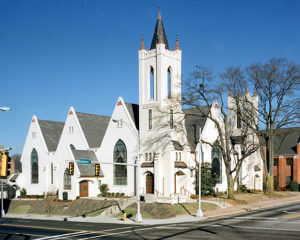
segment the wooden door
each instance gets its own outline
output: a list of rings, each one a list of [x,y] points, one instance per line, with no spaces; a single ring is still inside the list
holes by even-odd
[[[146,176],[146,193],[149,194],[153,194],[154,192],[154,175],[152,173],[148,173]]]
[[[83,181],[81,182],[80,183],[80,197],[88,197],[88,181]]]

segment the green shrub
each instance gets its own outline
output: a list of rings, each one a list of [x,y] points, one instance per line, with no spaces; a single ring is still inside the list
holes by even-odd
[[[20,196],[22,197],[26,197],[27,192],[25,188],[22,188],[20,192]]]
[[[299,186],[298,182],[294,181],[291,181],[289,186],[291,191],[299,191]]]
[[[210,195],[214,195],[215,193],[214,188],[216,183],[216,179],[212,176],[211,171],[211,167],[210,163],[202,163],[201,166],[201,195],[205,196]],[[196,194],[198,194],[198,169],[196,169],[196,185],[195,183],[196,189]]]
[[[108,194],[109,189],[108,184],[101,184],[99,188],[100,192],[101,192],[102,196],[107,196]]]

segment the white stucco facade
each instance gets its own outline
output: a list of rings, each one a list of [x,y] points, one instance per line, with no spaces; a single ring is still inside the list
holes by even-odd
[[[218,131],[213,121],[206,117],[201,119],[187,119],[187,111],[181,107],[181,69],[182,53],[177,42],[174,50],[170,51],[161,20],[159,17],[150,50],[146,50],[143,45],[138,52],[139,66],[139,105],[126,103],[122,97],[118,97],[111,116],[106,116],[76,112],[75,107],[70,107],[64,123],[43,120],[39,121],[36,116],[33,116],[23,150],[21,160],[23,168],[23,172],[18,180],[18,185],[22,188],[26,188],[28,194],[45,194],[49,192],[58,193],[59,198],[63,199],[66,194],[70,200],[79,197],[96,197],[100,192],[99,188],[101,184],[107,184],[111,193],[123,193],[128,196],[135,196],[138,187],[142,196],[151,196],[153,200],[173,202],[178,199],[187,200],[191,195],[196,193],[195,188],[197,162],[199,161],[199,136],[197,132],[201,127],[202,133],[202,139],[211,144],[202,144],[203,154],[202,161],[212,163],[212,145],[218,141]],[[240,180],[250,189],[262,189],[262,167],[259,154],[255,153],[247,158],[242,167]],[[224,162],[220,159],[221,176],[215,187],[219,192],[227,191],[227,182]],[[38,183],[32,183],[32,154],[34,148],[37,152],[38,160]],[[209,111],[215,119],[218,119],[222,126],[223,121],[218,104],[215,102]],[[140,185],[136,186],[137,174],[136,165],[138,158],[141,164],[140,175]],[[74,165],[74,175],[68,176],[70,163]],[[101,173],[96,177],[95,170],[96,164],[100,164]],[[129,166],[117,167],[115,163],[127,163]],[[232,113],[229,118],[233,121],[236,117]]]

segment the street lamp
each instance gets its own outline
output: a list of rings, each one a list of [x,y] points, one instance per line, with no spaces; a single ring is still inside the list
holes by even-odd
[[[140,212],[140,137],[138,129],[137,131],[138,144],[138,148],[137,163],[135,164],[126,164],[128,165],[132,165],[137,167],[137,179],[136,183],[137,195],[137,207],[136,222],[141,222],[143,221],[142,216]],[[124,123],[132,129],[136,134],[135,129],[131,125],[124,121],[121,122]],[[117,123],[121,120],[112,119],[112,121],[115,123]]]
[[[196,216],[198,217],[202,217],[203,215],[203,213],[201,209],[201,169],[202,155],[202,151],[201,134],[201,127],[199,130],[199,158],[198,175],[198,210]]]

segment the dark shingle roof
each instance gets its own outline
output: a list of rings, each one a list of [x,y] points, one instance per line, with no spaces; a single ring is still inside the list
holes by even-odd
[[[129,103],[126,102],[125,104],[130,115],[132,119],[135,124],[136,128],[139,129],[139,105],[135,104]]]
[[[276,156],[279,155],[296,155],[297,153],[297,143],[299,143],[300,139],[300,127],[295,127],[293,128],[286,128],[278,129],[276,130],[276,134],[274,138],[274,153]]]
[[[101,115],[82,113],[80,112],[76,112],[79,121],[87,141],[90,148],[93,148],[100,147],[111,117]]]
[[[169,46],[165,31],[165,29],[164,29],[162,20],[159,18],[158,18],[156,23],[154,32],[153,37],[151,43],[150,51],[151,49],[155,49],[159,38],[159,34],[162,28],[163,41],[165,45],[165,48],[169,50]]]
[[[38,120],[39,125],[40,127],[47,146],[49,152],[57,151],[56,150],[64,125],[64,123],[62,122],[51,121],[45,120]]]
[[[99,163],[96,156],[94,151],[84,150],[72,150],[75,160],[80,172],[80,176],[95,176],[95,164],[98,163]],[[78,159],[87,159],[91,160],[91,164],[82,164],[78,163]],[[100,167],[100,176],[103,176],[103,172],[101,166]]]
[[[184,147],[177,141],[172,141],[173,145],[175,150],[180,150],[180,151],[184,150]]]
[[[185,115],[185,125],[187,133],[187,138],[190,145],[193,151],[195,150],[197,143],[199,139],[199,129],[204,127],[205,124],[207,119],[207,116],[209,112],[209,108],[205,106],[200,106],[202,107],[196,108],[183,109],[183,111]]]

